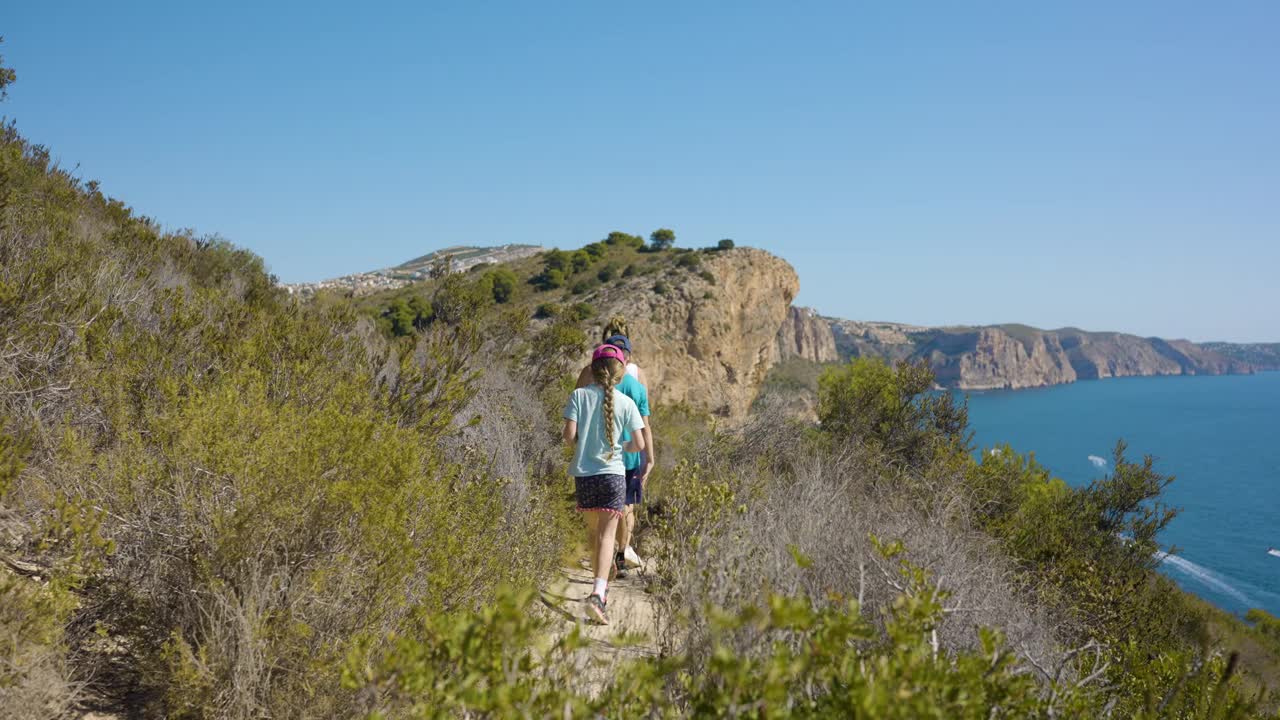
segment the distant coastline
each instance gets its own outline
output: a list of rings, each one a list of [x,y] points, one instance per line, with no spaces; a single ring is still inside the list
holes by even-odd
[[[1141,376],[1250,374],[1259,371],[1280,369],[1280,345],[1215,343],[1205,344],[1111,332],[1093,332],[1072,328],[1045,330],[1023,325],[940,328],[924,328],[883,323],[861,323],[829,319],[839,353],[851,357],[871,355],[893,360],[926,360],[934,370],[941,387],[975,390],[1044,387],[1083,380]]]

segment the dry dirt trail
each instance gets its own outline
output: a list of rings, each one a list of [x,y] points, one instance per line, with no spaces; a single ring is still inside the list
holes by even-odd
[[[590,570],[579,567],[565,567],[541,593],[542,602],[550,609],[553,620],[552,632],[568,632],[574,625],[581,627],[583,635],[591,640],[589,658],[582,671],[589,689],[593,694],[603,688],[614,665],[632,658],[657,656],[658,651],[656,640],[657,629],[655,612],[651,597],[645,590],[644,569],[633,569],[627,578],[610,582],[608,592],[608,609],[609,625],[600,625],[590,616],[584,603],[591,590],[593,579]]]

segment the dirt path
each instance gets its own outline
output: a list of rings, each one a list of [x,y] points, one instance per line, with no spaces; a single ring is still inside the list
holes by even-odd
[[[645,590],[645,581],[641,570],[632,570],[627,578],[610,582],[608,607],[609,625],[598,625],[590,615],[584,603],[591,591],[592,573],[581,567],[564,568],[541,594],[543,603],[552,611],[559,630],[566,632],[575,625],[581,627],[583,634],[592,640],[589,661],[583,669],[584,677],[592,694],[603,688],[613,668],[617,663],[634,658],[656,656],[658,650],[656,642],[656,618],[651,598]]]

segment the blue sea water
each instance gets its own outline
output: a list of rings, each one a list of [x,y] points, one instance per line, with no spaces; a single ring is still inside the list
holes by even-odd
[[[1162,544],[1179,547],[1177,555],[1164,558],[1160,569],[1186,590],[1238,615],[1256,606],[1280,616],[1280,558],[1267,553],[1270,547],[1280,548],[1280,371],[1254,375],[1145,377],[1086,381],[1040,389],[1009,391],[969,392],[970,422],[978,449],[1008,442],[1019,452],[1034,452],[1038,461],[1067,482],[1078,486],[1111,470],[1115,441],[1122,438],[1129,444],[1128,458],[1135,462],[1148,453],[1155,457],[1157,470],[1177,477],[1165,492],[1165,500],[1182,511],[1161,536]]]

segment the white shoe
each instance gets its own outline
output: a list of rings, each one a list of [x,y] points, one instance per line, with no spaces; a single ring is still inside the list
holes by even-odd
[[[624,551],[625,562],[629,568],[637,568],[642,566],[643,562],[631,546],[628,545]]]

